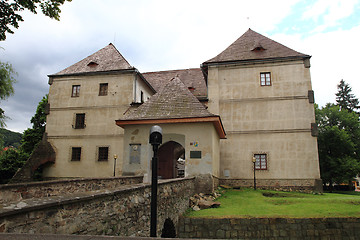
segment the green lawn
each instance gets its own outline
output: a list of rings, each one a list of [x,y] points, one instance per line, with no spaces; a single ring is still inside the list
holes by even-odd
[[[221,204],[220,208],[207,209],[196,211],[188,211],[185,216],[192,217],[219,217],[223,218],[228,217],[238,217],[242,218],[251,217],[280,217],[303,218],[332,217],[360,217],[360,193],[351,192],[331,193],[326,193],[319,195],[291,192],[281,192],[262,190],[245,189],[239,190],[231,189],[224,192],[221,197],[217,199]]]

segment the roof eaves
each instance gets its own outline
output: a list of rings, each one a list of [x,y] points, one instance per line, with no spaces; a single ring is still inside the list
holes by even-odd
[[[278,62],[288,61],[299,60],[308,59],[312,57],[309,55],[302,55],[300,56],[296,56],[280,57],[268,58],[254,59],[240,60],[220,61],[213,61],[215,62],[208,61],[203,63],[202,66],[204,68],[208,66],[221,65],[241,64],[259,63]]]
[[[151,124],[165,124],[186,123],[195,123],[208,122],[212,122],[218,134],[220,139],[226,139],[226,135],[221,119],[219,115],[214,115],[212,116],[199,117],[183,118],[159,119],[143,119],[119,120],[115,120],[116,124],[117,125],[122,128],[123,128],[128,125],[132,125]]]
[[[47,76],[49,77],[63,77],[76,76],[80,76],[97,75],[105,75],[117,73],[131,73],[137,71],[136,68],[133,67],[128,69],[114,70],[101,71],[85,72],[78,73],[60,74],[53,74]]]

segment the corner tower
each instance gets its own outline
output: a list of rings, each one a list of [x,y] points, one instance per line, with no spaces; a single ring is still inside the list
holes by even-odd
[[[133,105],[138,105],[145,101],[156,92],[140,73],[130,65],[112,43],[93,54],[57,73],[49,76],[49,113],[47,117],[46,133],[49,141],[56,151],[56,159],[54,164],[47,166],[44,170],[44,178],[102,177],[112,177],[114,173],[118,176],[122,174],[122,161],[120,157],[114,170],[114,154],[122,156],[124,131],[115,125],[115,120],[121,116]]]
[[[209,104],[209,111],[220,115],[227,133],[227,139],[221,142],[220,153],[220,182],[225,184],[243,186],[252,186],[254,172],[252,158],[256,158],[255,169],[257,180],[257,185],[269,188],[306,189],[312,190],[321,183],[318,158],[317,139],[310,126],[315,123],[314,100],[310,75],[310,56],[293,50],[250,29],[218,55],[202,64],[202,68],[207,78]]]

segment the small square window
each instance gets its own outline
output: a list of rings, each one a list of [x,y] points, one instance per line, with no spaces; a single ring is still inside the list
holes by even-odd
[[[85,113],[78,113],[80,114],[76,114],[75,125],[75,129],[81,129],[85,128]]]
[[[109,148],[107,147],[99,147],[98,150],[98,161],[108,161],[108,154]]]
[[[75,97],[79,97],[80,95],[80,85],[73,85],[72,88],[72,95],[70,96]]]
[[[72,147],[72,154],[71,161],[80,161],[81,157],[81,147]]]
[[[260,85],[263,86],[271,86],[271,73],[269,72],[263,72],[265,73],[260,73]]]
[[[99,96],[106,96],[108,93],[108,83],[101,83],[99,87]]]
[[[255,160],[256,160],[255,163],[255,169],[258,170],[267,170],[267,154],[254,154]]]

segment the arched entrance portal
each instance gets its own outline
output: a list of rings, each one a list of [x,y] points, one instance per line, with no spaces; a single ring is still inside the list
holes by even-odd
[[[158,165],[158,176],[163,179],[168,179],[172,178],[183,177],[184,175],[184,161],[177,161],[180,159],[178,158],[185,159],[185,151],[184,147],[180,144],[174,141],[169,141],[160,146],[158,153],[159,162]]]

